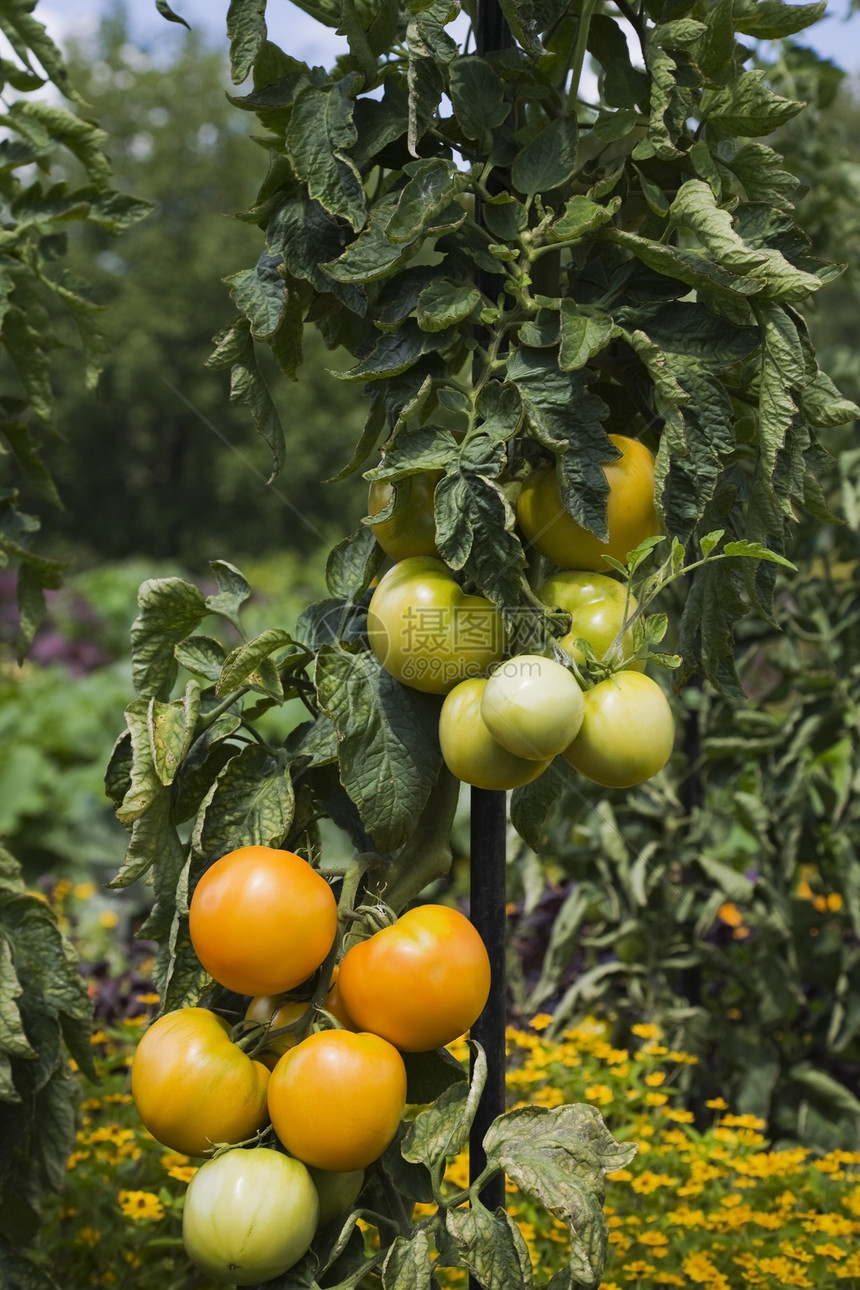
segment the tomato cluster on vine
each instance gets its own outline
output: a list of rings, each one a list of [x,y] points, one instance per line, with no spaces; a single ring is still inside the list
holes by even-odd
[[[649,449],[637,440],[610,434],[619,457],[603,466],[608,488],[606,540],[602,540],[576,522],[564,507],[556,471],[551,465],[539,465],[524,479],[516,498],[516,518],[525,541],[557,569],[531,590],[536,603],[570,616],[567,631],[541,651],[506,655],[504,614],[488,599],[467,593],[436,551],[433,500],[440,472],[422,471],[391,484],[371,483],[368,503],[371,516],[391,512],[370,525],[386,554],[396,561],[377,584],[368,608],[368,643],[381,666],[405,685],[444,697],[439,720],[439,741],[445,764],[459,780],[484,789],[513,789],[534,781],[559,754],[590,780],[607,787],[629,788],[648,780],[667,763],[674,745],[674,719],[664,690],[647,674],[634,626],[639,614],[637,599],[612,572],[642,542],[660,533],[653,497],[655,461]]]
[[[200,963],[216,984],[247,999],[242,1019],[233,1028],[219,1012],[200,1006],[179,1008],[161,1015],[142,1036],[132,1064],[131,1089],[141,1121],[160,1143],[193,1158],[216,1154],[195,1175],[185,1200],[184,1237],[189,1256],[211,1275],[245,1285],[281,1274],[306,1252],[318,1226],[353,1205],[367,1170],[394,1140],[407,1103],[407,1072],[402,1054],[440,1049],[469,1030],[487,1002],[491,966],[482,939],[467,918],[453,907],[420,904],[365,935],[352,930],[342,954],[337,902],[330,882],[305,859],[289,850],[246,845],[216,860],[199,878],[189,903],[189,937]],[[254,1214],[246,1196],[256,1195],[264,1209],[271,1193],[280,1195],[286,1209],[280,1243],[262,1242],[259,1253],[236,1213]],[[276,1149],[259,1144],[269,1128],[279,1144]]]

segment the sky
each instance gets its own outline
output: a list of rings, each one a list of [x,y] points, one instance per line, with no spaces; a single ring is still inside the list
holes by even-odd
[[[288,52],[304,61],[329,65],[333,57],[343,45],[341,39],[309,17],[289,0],[268,0],[266,18],[270,38]],[[850,0],[836,0],[828,5],[825,18],[797,38],[850,72],[860,76],[860,12],[855,13],[849,21],[844,20]],[[35,16],[45,24],[52,37],[60,44],[69,36],[83,37],[96,28],[100,17],[114,6],[115,0],[39,0]],[[154,0],[125,0],[135,41],[147,45],[153,54],[159,46],[167,56],[185,37],[185,29],[178,24],[168,23],[157,13]],[[226,24],[227,0],[172,0],[171,7],[192,26],[206,32],[212,44],[222,39],[226,50]]]

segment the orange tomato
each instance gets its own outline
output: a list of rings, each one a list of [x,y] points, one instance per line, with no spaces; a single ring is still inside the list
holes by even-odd
[[[325,959],[335,939],[337,919],[336,901],[330,886],[304,859],[289,851],[260,846],[239,847],[214,863],[201,877],[192,895],[189,916],[191,942],[201,963],[214,980],[229,989],[244,995],[276,995],[294,988],[310,976]]]

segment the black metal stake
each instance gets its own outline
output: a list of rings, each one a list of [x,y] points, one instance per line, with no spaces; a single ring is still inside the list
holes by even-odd
[[[470,1137],[470,1181],[475,1182],[487,1164],[482,1142],[489,1125],[505,1110],[506,948],[506,910],[505,887],[506,843],[506,795],[502,791],[471,788],[471,919],[483,939],[489,955],[492,977],[489,999],[481,1015],[471,1030],[471,1037],[482,1045],[487,1057],[487,1080],[477,1111]],[[504,1205],[504,1177],[499,1173],[481,1192],[481,1201],[491,1210]],[[470,1279],[471,1290],[478,1290],[478,1283]]]
[[[487,1079],[470,1135],[470,1179],[473,1183],[487,1166],[483,1140],[489,1126],[505,1110],[506,948],[506,796],[504,792],[471,788],[471,887],[470,908],[471,918],[488,951],[492,975],[490,995],[486,1007],[470,1032],[473,1038],[482,1045],[487,1057]],[[477,53],[481,55],[508,47],[512,42],[511,34],[497,0],[477,0],[475,36]],[[500,1173],[481,1190],[481,1202],[490,1210],[505,1206],[505,1177]],[[478,1282],[470,1275],[469,1290],[482,1290]],[[491,282],[480,285],[494,299]],[[479,206],[475,217],[481,219]]]

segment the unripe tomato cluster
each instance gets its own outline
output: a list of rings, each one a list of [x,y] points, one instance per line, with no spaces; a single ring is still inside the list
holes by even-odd
[[[319,1224],[330,1221],[356,1200],[366,1169],[394,1139],[407,1103],[407,1074],[402,1054],[443,1047],[469,1029],[484,1007],[490,988],[490,963],[481,938],[467,918],[452,908],[427,904],[408,910],[397,921],[352,944],[336,966],[337,906],[331,886],[305,859],[289,851],[248,845],[215,860],[198,881],[189,906],[190,937],[200,963],[219,985],[248,998],[237,1040],[224,1017],[205,1007],[185,1007],[162,1015],[143,1033],[131,1069],[132,1094],[143,1124],[161,1144],[198,1158],[228,1144],[196,1173],[186,1196],[183,1234],[189,1256],[211,1277],[248,1285],[280,1275],[304,1255]],[[283,1151],[245,1144],[270,1125]]]
[[[564,508],[554,468],[541,465],[528,476],[517,498],[517,519],[526,541],[559,568],[534,590],[546,607],[570,614],[570,628],[556,643],[573,665],[569,669],[547,654],[522,654],[506,659],[503,617],[489,599],[465,594],[452,572],[434,552],[433,494],[440,473],[423,471],[391,485],[372,484],[367,505],[373,515],[399,495],[391,519],[370,526],[384,551],[397,561],[379,581],[368,609],[368,641],[381,666],[405,685],[444,697],[439,724],[440,746],[446,765],[459,780],[484,789],[513,789],[535,780],[559,753],[587,778],[606,787],[630,788],[654,776],[669,760],[675,738],[671,708],[661,687],[645,673],[629,622],[639,606],[625,586],[607,573],[606,556],[623,562],[632,548],[660,531],[654,500],[654,457],[644,444],[624,436],[609,435],[621,456],[606,464],[608,537],[605,543],[576,523]],[[587,661],[581,641],[608,674],[583,691],[577,678]]]

